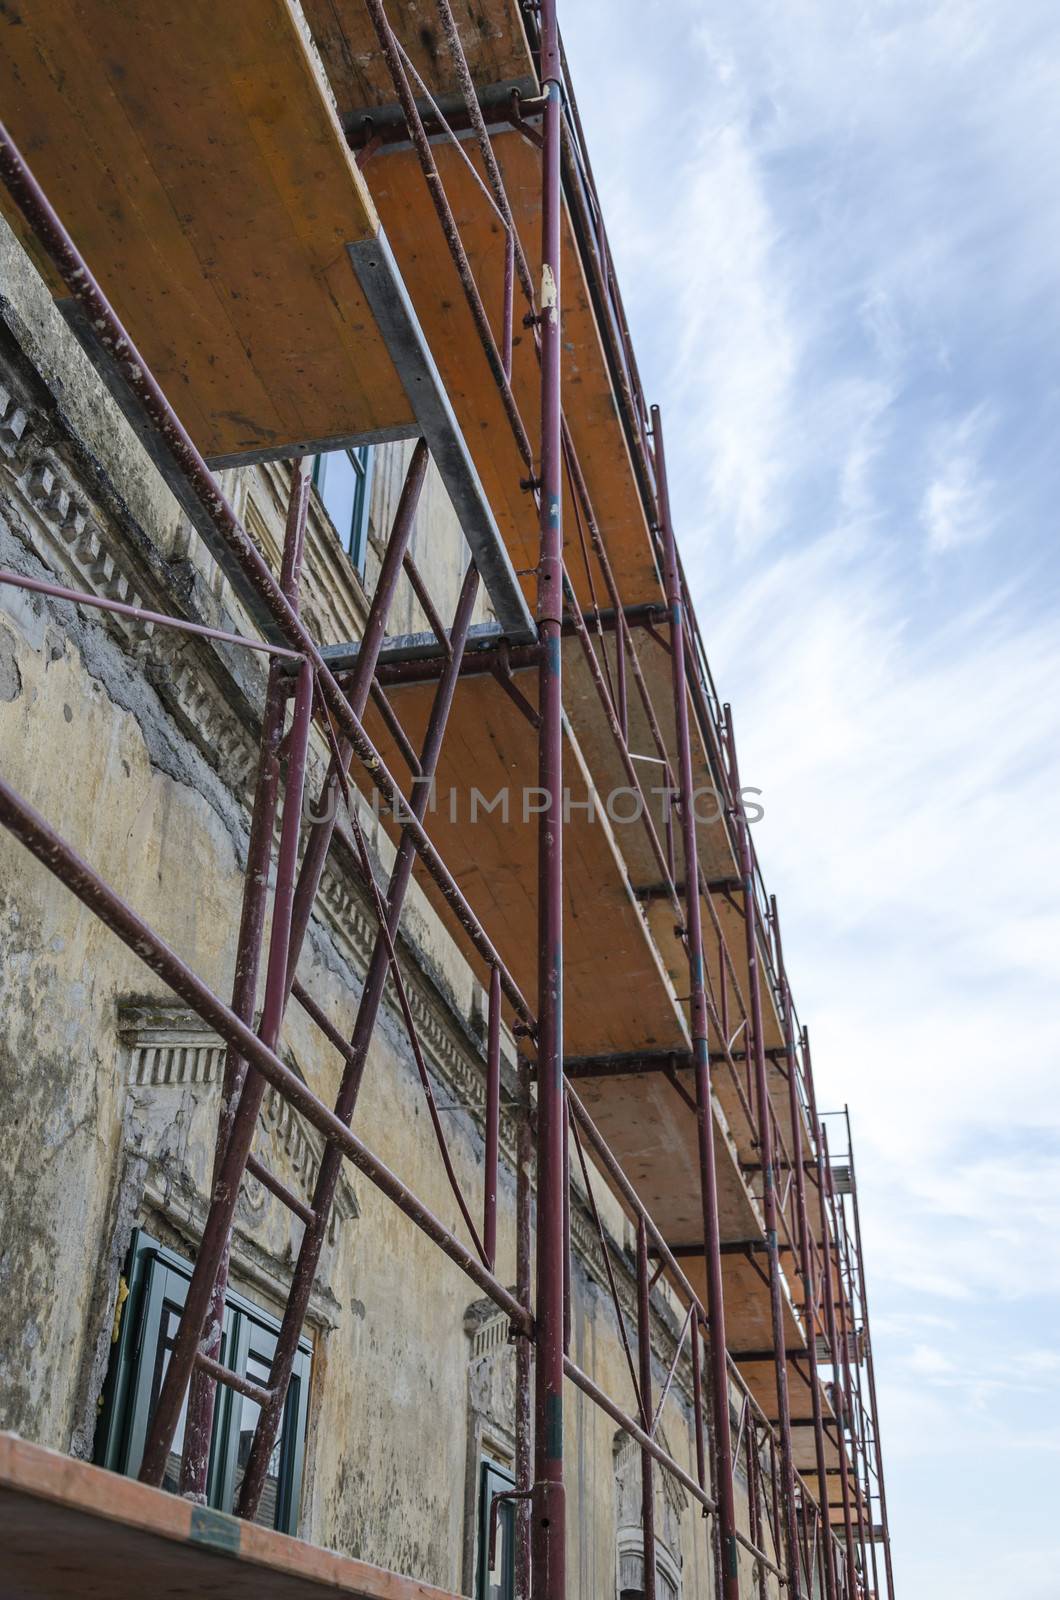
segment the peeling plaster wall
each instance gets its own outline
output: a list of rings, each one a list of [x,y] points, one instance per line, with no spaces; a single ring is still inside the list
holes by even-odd
[[[132,1227],[141,1220],[191,1254],[204,1216],[218,1104],[222,1053],[215,1039],[4,830],[0,833],[0,1424],[47,1445],[88,1456],[109,1351],[118,1276]],[[0,748],[3,773],[221,995],[231,990],[263,669],[257,658],[0,588]],[[479,1438],[510,1438],[514,1351],[505,1341],[476,1355],[475,1287],[358,1173],[346,1175],[310,1311],[314,1364],[301,1526],[302,1536],[457,1591],[474,1583],[474,1549],[468,1519]],[[20,248],[0,223],[0,564],[230,627],[242,625],[239,607],[77,348]],[[482,1173],[482,989],[424,896],[414,885],[403,922],[405,965],[459,1179],[477,1206]],[[385,1008],[373,1042],[356,1124],[370,1145],[454,1231],[462,1232],[399,1018]],[[614,1423],[571,1388],[566,1414],[571,1592],[592,1600],[615,1593],[620,1517]],[[372,929],[340,849],[329,869],[300,973],[337,1024],[352,1026]],[[615,1317],[584,1216],[576,1207],[573,1358],[624,1404],[632,1399]],[[302,1230],[261,1186],[247,1182],[237,1216],[233,1281],[263,1304],[279,1305]],[[368,601],[318,506],[308,531],[305,616],[323,643],[359,637]],[[448,616],[459,584],[458,528],[437,482],[430,485],[414,541],[416,557]],[[278,559],[289,469],[274,466],[224,473],[225,488],[272,563]],[[707,1535],[697,1507],[660,1485],[656,1492],[685,1596],[713,1594]],[[320,1148],[313,1132],[267,1099],[258,1147],[282,1180],[308,1196]],[[289,1061],[327,1102],[337,1089],[339,1060],[294,1007],[282,1043]],[[497,1276],[515,1283],[512,1127],[506,1127]],[[694,1471],[692,1421],[682,1366],[662,1423],[675,1457]],[[632,1231],[600,1181],[597,1192],[631,1316]],[[388,525],[408,450],[400,445],[380,453],[372,506],[377,529]],[[658,1322],[655,1383],[663,1383],[680,1317]],[[391,631],[426,625],[407,591]],[[368,837],[385,871],[393,848],[369,815]],[[324,771],[326,748],[313,743],[313,791]]]

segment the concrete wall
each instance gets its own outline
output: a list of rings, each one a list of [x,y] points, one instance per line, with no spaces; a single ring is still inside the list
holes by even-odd
[[[51,1446],[89,1456],[111,1343],[119,1276],[132,1228],[141,1223],[191,1256],[205,1210],[223,1058],[220,1042],[3,830],[0,837],[0,1425]],[[223,997],[230,994],[264,673],[261,657],[0,588],[0,747],[4,779],[35,805]],[[364,1178],[346,1172],[310,1312],[314,1359],[301,1529],[304,1537],[465,1593],[474,1583],[473,1475],[481,1442],[511,1447],[514,1353],[472,1284]],[[7,228],[0,233],[0,565],[230,628],[246,625],[228,589],[95,378]],[[403,962],[460,1181],[476,1206],[482,1191],[482,987],[416,887],[403,920]],[[619,1545],[635,1535],[640,1460],[607,1416],[570,1389],[566,1414],[571,1592],[588,1600],[616,1593]],[[356,1120],[358,1131],[442,1219],[461,1232],[399,1017],[385,1009],[375,1034]],[[339,847],[328,869],[300,975],[337,1024],[351,1026],[373,930],[350,864]],[[633,1402],[599,1251],[584,1206],[574,1204],[574,1359],[625,1406]],[[280,1306],[301,1228],[260,1185],[248,1180],[238,1206],[233,1282],[263,1305]],[[367,598],[319,507],[312,508],[303,612],[321,643],[359,637]],[[708,1526],[682,1489],[657,1473],[658,1525],[686,1597],[713,1593]],[[436,478],[429,482],[412,547],[445,616],[451,615],[463,562],[459,530]],[[257,1150],[287,1184],[308,1197],[321,1149],[316,1133],[271,1095],[263,1110]],[[224,473],[225,487],[271,561],[278,555],[290,470],[276,466]],[[337,1089],[339,1059],[294,1007],[283,1040],[284,1055],[326,1102]],[[380,452],[375,476],[370,587],[408,453],[400,444]],[[498,1276],[514,1284],[514,1122],[505,1117]],[[694,1471],[692,1424],[683,1362],[661,1425],[672,1453]],[[600,1183],[596,1184],[631,1319],[631,1229]],[[656,1320],[656,1380],[662,1384],[679,1322],[675,1305]],[[403,589],[390,631],[427,626],[409,590]],[[370,813],[364,822],[384,872],[393,851]],[[313,742],[313,790],[325,769],[326,747]],[[516,1085],[509,1040],[506,1086]]]

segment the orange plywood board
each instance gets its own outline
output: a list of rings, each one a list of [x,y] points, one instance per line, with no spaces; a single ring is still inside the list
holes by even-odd
[[[477,676],[463,679],[454,698],[438,771],[436,809],[426,818],[429,834],[532,1006],[537,984],[537,818],[522,805],[536,806],[537,740],[536,732],[493,677]],[[572,734],[565,740],[565,782],[570,798],[570,821],[564,830],[564,993],[566,1048],[574,1054],[642,1048],[688,1048],[680,1011],[604,818],[589,821],[583,805],[589,794],[588,778]],[[415,749],[422,743],[434,692],[430,684],[390,689],[388,697]],[[400,754],[377,711],[370,709],[364,720],[370,736],[394,775],[406,773]],[[520,692],[536,705],[536,676],[524,672],[516,678]],[[508,810],[485,808],[502,790],[509,795]],[[473,790],[479,793],[472,822]]]
[[[534,501],[521,485],[529,475],[484,352],[457,271],[452,262],[415,153],[407,148],[373,156],[364,170],[380,217],[516,569],[528,573],[537,563],[538,533]],[[562,336],[562,393],[564,409],[618,588],[625,604],[661,603],[663,598],[642,507],[573,233],[564,212],[560,297]],[[446,143],[432,148],[496,343],[500,342],[503,313],[504,237],[500,221],[458,152]],[[497,134],[493,141],[535,285],[540,281],[540,155],[521,134]],[[512,387],[535,460],[539,441],[540,375],[532,334],[520,326],[525,301],[517,289]],[[593,553],[585,562],[570,485],[564,487],[564,546],[569,575],[583,606],[590,605],[594,590],[607,603],[603,574]]]
[[[117,1593],[141,1596],[195,1596],[211,1600],[315,1600],[316,1596],[341,1595],[367,1600],[454,1600],[450,1595],[434,1587],[204,1508],[7,1434],[0,1434],[0,1542],[5,1600],[111,1600]]]
[[[576,1092],[669,1244],[698,1243],[702,1238],[703,1221],[696,1117],[665,1076],[655,1072],[574,1080]],[[735,1150],[722,1118],[715,1114],[714,1141],[720,1219],[724,1238],[745,1238],[760,1231],[760,1222],[739,1171]]]
[[[278,450],[292,442],[410,431],[410,405],[356,280],[346,248],[378,234],[376,210],[348,149],[302,23],[286,0],[234,0],[221,6],[193,0],[172,8],[143,0],[43,0],[0,18],[0,85],[5,121],[37,177],[200,449],[208,457]],[[22,220],[4,192],[3,205],[17,228]]]
[[[387,104],[394,100],[394,89],[369,13],[360,0],[307,0],[302,6],[340,107],[344,111]],[[480,88],[499,83],[521,83],[533,78],[534,68],[517,6],[506,0],[486,5],[468,0],[452,0],[452,11],[471,76]],[[387,18],[418,73],[434,95],[453,89],[453,69],[435,7],[387,5]]]
[[[533,567],[537,559],[536,516],[519,480],[528,476],[489,369],[414,151],[400,146],[373,154],[363,171],[517,569]],[[560,285],[564,411],[624,604],[659,601],[663,598],[641,502],[567,203],[563,205]],[[366,8],[352,0],[308,0],[305,11],[344,124],[350,129],[371,108],[395,108],[398,97]],[[504,301],[504,229],[497,211],[483,191],[485,170],[472,138],[465,141],[463,155],[446,139],[435,139],[432,151],[496,343],[500,347]],[[516,85],[533,94],[538,82],[517,6],[506,2],[482,7],[459,0],[453,14],[472,78],[481,90]],[[519,131],[491,128],[492,143],[536,295],[540,301],[541,155]],[[427,89],[448,106],[461,103],[456,68],[435,14],[391,7],[387,17]],[[516,284],[512,389],[536,460],[541,387],[532,334],[521,326],[527,300]],[[603,593],[603,576],[594,555],[584,564],[569,485],[565,490],[565,546],[570,577],[584,605],[590,604],[593,583]],[[413,77],[413,92],[422,103],[422,90]]]

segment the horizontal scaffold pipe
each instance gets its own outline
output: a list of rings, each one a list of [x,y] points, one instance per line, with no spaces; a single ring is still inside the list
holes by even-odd
[[[406,667],[411,670],[418,665],[426,682],[441,675],[447,658],[434,630],[386,638],[379,651],[380,682],[387,682],[383,669],[393,672],[390,682],[406,681],[401,674]],[[506,652],[509,664],[513,670],[537,666],[541,647],[535,642],[519,644],[508,641],[505,628],[494,622],[474,624],[470,632],[461,671],[464,675],[493,669],[487,662],[491,653]],[[357,664],[361,648],[358,641],[322,647],[320,657],[335,676],[352,672]],[[640,605],[627,608],[622,616],[626,626],[648,626],[665,619],[665,612],[653,605]],[[595,629],[599,623],[604,632],[614,632],[619,624],[614,609],[582,612],[582,624]],[[578,631],[578,620],[568,616],[563,619],[562,629],[565,636],[574,636]],[[731,880],[739,888],[741,880]]]

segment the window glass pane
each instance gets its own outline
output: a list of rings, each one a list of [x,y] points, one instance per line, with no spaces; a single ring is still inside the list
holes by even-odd
[[[253,1521],[263,1526],[275,1527],[277,1522],[282,1452],[289,1403],[285,1411],[285,1418],[270,1457],[265,1483]],[[249,1455],[260,1410],[255,1402],[244,1396],[238,1399],[239,1408],[238,1435],[234,1481],[233,1505],[238,1494]],[[245,1375],[252,1381],[264,1387],[269,1383],[269,1362],[251,1353],[248,1357]]]
[[[323,503],[344,547],[349,552],[354,531],[358,497],[362,474],[348,451],[339,451],[319,456],[316,464],[315,481]]]
[[[372,471],[372,447],[361,446],[348,450],[339,450],[316,456],[313,468],[313,482],[344,547],[359,572],[363,575],[365,566],[369,515],[369,494]]]
[[[489,1560],[489,1540],[490,1508],[495,1495],[509,1491],[515,1486],[511,1475],[488,1461],[482,1463],[482,1486],[480,1500],[480,1552],[478,1594],[480,1600],[514,1600],[514,1553],[515,1507],[510,1500],[502,1501],[497,1512],[497,1530],[493,1564]]]
[[[151,1393],[151,1411],[152,1415],[164,1380],[179,1322],[180,1308],[167,1301],[162,1308],[159,1338],[156,1351]],[[176,1493],[179,1489],[179,1478],[187,1410],[187,1395],[181,1408],[178,1424],[167,1459],[161,1487],[165,1490]]]
[[[513,1510],[510,1502],[503,1502],[498,1511],[494,1562],[487,1575],[487,1600],[505,1600],[509,1592],[506,1582],[507,1572],[515,1554],[511,1548],[513,1529]]]

